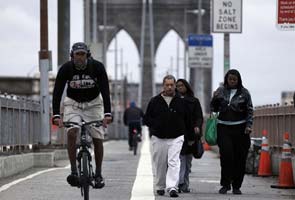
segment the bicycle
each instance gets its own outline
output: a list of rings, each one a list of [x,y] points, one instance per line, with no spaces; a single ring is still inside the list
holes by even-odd
[[[89,188],[90,186],[94,187],[94,174],[92,164],[91,165],[92,158],[91,154],[89,150],[91,147],[91,142],[87,140],[89,139],[87,138],[91,137],[89,133],[86,128],[87,125],[95,125],[93,126],[98,127],[102,126],[102,121],[92,121],[88,122],[82,121],[82,124],[81,124],[74,122],[64,122],[64,126],[68,128],[72,127],[77,126],[81,127],[80,136],[80,144],[77,145],[77,149],[78,149],[77,153],[78,169],[79,186],[81,189],[81,196],[84,197],[84,200],[89,200]]]

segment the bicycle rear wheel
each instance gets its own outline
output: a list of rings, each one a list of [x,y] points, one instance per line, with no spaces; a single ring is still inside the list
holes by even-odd
[[[90,175],[88,160],[88,154],[87,152],[83,152],[82,155],[82,170],[83,174],[82,177],[83,181],[82,182],[83,192],[84,200],[89,200],[89,173]]]
[[[137,138],[137,134],[133,134],[133,152],[135,156],[137,153],[137,149],[138,143]]]

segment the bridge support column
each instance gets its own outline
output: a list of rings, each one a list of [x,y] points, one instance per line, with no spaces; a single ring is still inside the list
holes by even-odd
[[[142,35],[144,39],[141,43],[141,83],[140,92],[141,106],[144,111],[145,111],[148,103],[151,98],[151,97],[155,95],[155,91],[154,70],[155,65],[154,62],[154,48],[153,25],[153,21],[152,2],[151,0],[147,0],[143,6],[143,10],[142,15],[143,18],[142,23]]]

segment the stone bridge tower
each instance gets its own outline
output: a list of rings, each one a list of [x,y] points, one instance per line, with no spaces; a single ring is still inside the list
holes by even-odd
[[[105,62],[105,53],[107,48],[111,41],[120,30],[124,29],[130,36],[135,43],[140,55],[141,67],[141,74],[144,74],[141,79],[141,85],[139,93],[141,97],[141,107],[145,110],[149,99],[155,94],[154,69],[154,61],[155,53],[161,41],[170,30],[175,30],[178,35],[185,41],[188,33],[197,33],[198,22],[197,17],[192,11],[198,9],[198,4],[199,0],[84,0],[84,30],[85,42],[91,45],[93,51],[100,55],[99,59]],[[202,31],[205,35],[210,33],[210,0],[203,0],[202,7],[205,11],[202,20]],[[196,71],[192,71],[198,69],[191,69],[191,74],[199,73],[199,75],[204,76],[207,84],[204,93],[206,92],[210,99],[211,93],[211,69]],[[191,84],[196,86],[196,80],[191,75]],[[202,105],[203,107],[208,107],[208,105]]]

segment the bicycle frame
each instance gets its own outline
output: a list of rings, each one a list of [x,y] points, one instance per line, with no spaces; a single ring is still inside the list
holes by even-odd
[[[133,127],[132,130],[132,137],[133,153],[135,155],[137,155],[138,143],[139,142],[141,141],[141,132],[139,128],[137,127]]]
[[[96,121],[86,122],[82,121],[82,126],[78,123],[72,122],[64,122],[65,127],[74,127],[75,125],[80,126],[81,129],[80,134],[80,143],[77,147],[77,156],[76,158],[78,162],[78,173],[79,181],[81,189],[81,194],[84,198],[84,200],[88,200],[89,198],[89,186],[95,187],[94,186],[94,174],[91,162],[92,162],[92,158],[91,154],[89,150],[91,148],[91,144],[92,143],[88,142],[87,137],[91,137],[88,132],[86,128],[86,126],[91,124],[95,124],[96,128],[102,125],[102,121]]]
[[[135,127],[134,129],[133,127],[132,134],[133,140],[132,138],[133,144],[133,154],[136,155],[137,153],[137,149],[138,143],[137,139],[138,135],[137,137],[138,133],[138,131]]]

